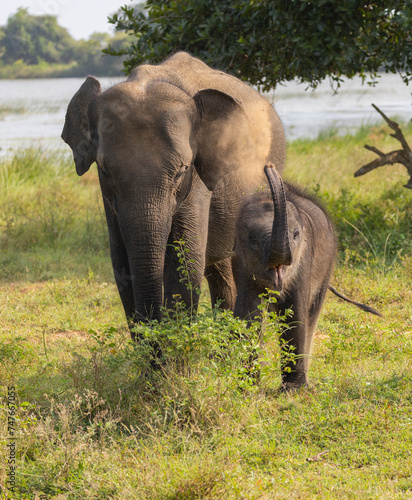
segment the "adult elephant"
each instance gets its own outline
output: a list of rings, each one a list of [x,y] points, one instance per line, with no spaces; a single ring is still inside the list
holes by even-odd
[[[181,279],[180,266],[172,243],[183,238],[186,245],[190,280],[195,287],[206,273],[213,303],[220,299],[225,307],[234,308],[235,292],[231,266],[238,202],[251,190],[265,182],[262,165],[272,161],[281,172],[285,159],[285,141],[283,127],[273,107],[256,91],[236,78],[211,68],[186,53],[177,53],[160,65],[141,65],[133,70],[128,80],[102,92],[100,82],[90,75],[69,103],[62,138],[72,149],[78,175],[83,175],[96,160],[109,232],[111,255],[116,282],[129,322],[160,318],[162,303],[170,303],[178,293],[187,305],[194,299]]]

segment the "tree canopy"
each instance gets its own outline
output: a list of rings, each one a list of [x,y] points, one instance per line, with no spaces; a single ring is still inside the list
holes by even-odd
[[[296,79],[314,86],[328,76],[339,85],[343,75],[350,78],[357,74],[374,79],[379,70],[401,73],[406,84],[412,77],[412,0],[374,0],[370,1],[348,0],[341,2],[334,0],[175,0],[147,0],[145,10],[125,6],[109,19],[117,28],[135,35],[131,44],[121,50],[109,49],[107,53],[127,56],[124,64],[127,72],[137,65],[145,61],[156,63],[176,51],[185,50],[213,66],[229,72],[267,90],[282,82]]]
[[[76,42],[70,35],[65,28],[58,25],[56,17],[48,15],[38,16],[29,15],[27,9],[19,8],[16,13],[9,18],[7,24],[3,29],[2,38],[0,42],[2,61],[6,64],[10,64],[17,60],[21,60],[28,64],[37,64],[40,59],[49,63],[64,62],[68,62],[72,60],[74,56]]]

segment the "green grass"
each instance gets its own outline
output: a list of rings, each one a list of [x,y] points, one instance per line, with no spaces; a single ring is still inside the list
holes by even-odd
[[[410,499],[412,493],[412,192],[402,187],[406,176],[402,166],[386,167],[354,180],[352,173],[374,155],[361,147],[367,142],[385,150],[395,147],[378,128],[362,129],[356,137],[324,137],[317,141],[300,141],[289,144],[287,178],[316,191],[333,216],[339,233],[340,252],[332,283],[344,293],[381,311],[383,318],[368,315],[328,294],[317,330],[310,373],[312,388],[292,394],[279,393],[280,363],[275,331],[267,337],[261,385],[250,386],[242,375],[245,344],[228,342],[229,329],[244,328],[222,313],[210,311],[205,293],[198,322],[193,322],[178,310],[164,324],[140,330],[143,336],[164,342],[166,360],[162,372],[153,372],[146,363],[151,342],[131,343],[111,271],[105,223],[95,169],[78,179],[70,158],[53,152],[30,150],[0,161],[0,394],[0,464],[8,464],[7,385],[17,389],[17,484],[14,493],[5,488],[6,469],[0,466],[0,482],[3,498],[110,499],[379,499]],[[410,127],[406,138],[412,139]]]
[[[346,265],[354,265],[365,269],[370,268],[374,272],[386,272],[395,264],[411,258],[412,242],[410,237],[412,224],[412,214],[411,191],[402,187],[409,178],[406,169],[400,165],[382,167],[358,178],[353,177],[354,172],[363,165],[375,159],[376,155],[363,148],[366,143],[386,152],[399,149],[399,143],[389,136],[390,128],[382,127],[361,128],[355,136],[333,136],[317,141],[299,140],[288,146],[288,166],[285,173],[287,179],[307,187],[316,193],[329,211],[337,228],[342,259]],[[412,137],[412,126],[403,126],[406,137]]]
[[[108,258],[108,241],[106,233],[106,225],[96,173],[87,174],[80,179],[75,174],[70,156],[39,150],[23,150],[12,158],[8,157],[0,159],[0,246],[0,276],[6,281],[42,281],[57,278],[85,275],[88,271],[99,274],[106,280],[112,275]]]

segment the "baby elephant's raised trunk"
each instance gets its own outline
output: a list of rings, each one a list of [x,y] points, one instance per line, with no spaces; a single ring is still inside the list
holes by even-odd
[[[286,199],[284,185],[279,173],[276,170],[273,164],[267,164],[264,169],[271,190],[274,208],[274,219],[272,229],[270,244],[266,251],[265,260],[267,267],[272,268],[278,268],[283,265],[287,266],[292,263],[292,259],[289,239],[289,235]]]

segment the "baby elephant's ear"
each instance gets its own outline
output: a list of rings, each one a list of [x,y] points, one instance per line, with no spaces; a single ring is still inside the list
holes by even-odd
[[[71,100],[68,106],[65,122],[61,137],[72,148],[77,174],[82,175],[87,172],[91,165],[96,159],[96,153],[97,145],[93,143],[92,138],[94,130],[97,125],[89,118],[95,114],[90,112],[92,105],[96,99],[101,93],[101,86],[99,81],[90,75],[76,93]]]

